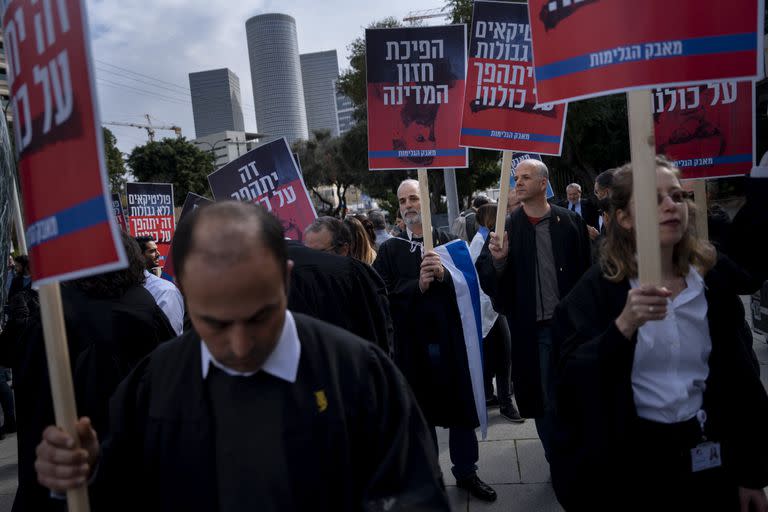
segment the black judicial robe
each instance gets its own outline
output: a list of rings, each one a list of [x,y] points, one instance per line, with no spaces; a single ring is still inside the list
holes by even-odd
[[[428,421],[433,425],[475,428],[479,424],[475,407],[461,322],[451,275],[446,270],[444,282],[433,282],[425,294],[419,290],[418,281],[422,257],[420,247],[410,242],[406,232],[389,239],[382,244],[373,265],[385,281],[389,292],[390,304],[395,327],[395,361],[408,380]],[[433,230],[435,246],[449,242],[453,238]]]
[[[142,285],[131,288],[122,297],[115,299],[95,299],[70,286],[62,286],[62,294],[67,332],[67,338],[78,416],[90,416],[93,426],[105,436],[108,431],[108,411],[110,398],[120,383],[138,363],[161,343],[176,336],[167,318],[148,291]],[[66,510],[66,502],[51,499],[49,490],[38,484],[34,465],[36,450],[44,429],[55,422],[41,320],[38,310],[30,321],[30,326],[22,338],[13,368],[18,426],[18,448],[19,484],[13,508],[13,512],[28,511]]]
[[[351,257],[344,257],[311,249],[296,241],[287,241],[288,256],[294,263],[290,283],[288,308],[292,311],[305,314],[330,323],[347,330],[377,345],[388,354],[392,355],[394,333],[386,287],[382,279],[372,267]]]
[[[636,462],[637,418],[631,379],[637,335],[628,340],[620,333],[614,322],[623,309],[630,286],[628,280],[614,284],[603,277],[599,265],[594,265],[557,308],[553,320],[553,339],[561,347],[562,355],[556,374],[556,392],[557,414],[551,466],[553,486],[560,502],[567,510],[613,510],[633,495],[652,493],[653,489],[637,486],[638,478],[648,482],[648,474],[632,476],[634,470],[648,466]],[[768,485],[768,441],[765,435],[765,426],[768,422],[768,397],[758,375],[752,369],[743,338],[744,309],[733,285],[727,278],[732,272],[726,259],[720,258],[717,265],[705,277],[705,292],[708,309],[707,317],[712,345],[703,407],[707,412],[706,426],[709,437],[721,443],[727,476],[737,485],[759,489]]]
[[[449,511],[449,504],[442,484],[436,453],[427,426],[406,383],[389,358],[377,347],[337,327],[300,314],[294,314],[301,350],[296,383],[284,386],[281,400],[262,415],[264,423],[280,414],[284,428],[280,439],[265,439],[258,434],[266,429],[257,424],[248,429],[239,424],[235,430],[253,432],[241,442],[251,451],[279,442],[286,458],[275,465],[284,469],[293,507],[287,510],[350,511]],[[215,420],[201,373],[200,338],[193,330],[158,348],[121,384],[111,403],[112,433],[105,445],[91,493],[95,504],[94,511],[116,511],[209,512],[219,510],[216,467]],[[273,500],[265,496],[265,511],[287,496]]]
[[[543,407],[538,346],[536,340],[536,282],[537,254],[536,233],[523,208],[519,208],[506,218],[506,232],[511,244],[504,271],[498,276],[488,246],[489,238],[476,262],[476,267],[482,288],[491,299],[495,310],[507,317],[512,333],[511,358],[511,371],[517,403],[522,417],[533,418],[543,415]],[[560,298],[564,298],[591,265],[590,244],[585,222],[577,214],[552,204],[549,227]]]

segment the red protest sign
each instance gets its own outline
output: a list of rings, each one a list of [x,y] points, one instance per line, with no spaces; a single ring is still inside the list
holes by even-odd
[[[754,97],[754,82],[744,81],[740,82],[719,82],[653,90],[653,102],[656,148],[658,153],[667,155],[682,170],[682,179],[723,177],[746,174],[754,166],[753,145],[755,130],[755,117],[753,113]]]
[[[280,220],[285,230],[285,236],[293,240],[301,241],[305,229],[316,219],[317,215],[296,161],[293,156],[284,137],[261,145],[230,162],[208,176],[209,185],[215,200],[236,200],[254,203],[265,208]]]
[[[126,190],[130,234],[135,237],[142,236],[149,236],[153,237],[161,256],[160,264],[161,268],[166,263],[175,229],[173,185],[158,183],[126,183]]]
[[[369,170],[459,167],[467,167],[467,149],[459,146],[459,141],[466,69],[466,29],[464,25],[436,26],[366,30],[366,56]]]
[[[578,0],[528,0],[532,32],[536,83],[539,103],[556,103],[633,89],[733,79],[752,79],[762,75],[763,0]]]
[[[561,154],[567,106],[559,105],[538,105],[534,86],[531,44],[531,34],[526,5],[491,1],[476,1],[474,5],[470,52],[460,142],[462,146],[557,155]]]
[[[29,0],[4,1],[3,28],[8,79],[12,100],[16,149],[19,154],[19,169],[33,278],[37,284],[95,274],[124,267],[126,260],[116,224],[111,221],[111,204],[104,163],[102,136],[96,102],[85,11],[81,1],[36,2]]]

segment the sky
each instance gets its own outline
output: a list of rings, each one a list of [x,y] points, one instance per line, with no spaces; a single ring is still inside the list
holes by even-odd
[[[348,45],[356,38],[362,36],[367,25],[389,16],[401,19],[413,11],[443,7],[443,0],[396,0],[374,1],[344,0],[255,0],[242,2],[234,0],[86,0],[102,122],[146,123],[145,114],[150,114],[153,125],[178,125],[189,140],[195,137],[188,78],[190,72],[227,67],[239,76],[246,131],[256,131],[256,125],[244,21],[254,15],[275,12],[289,14],[296,19],[300,53],[337,49],[340,71],[348,68]],[[140,128],[107,125],[117,138],[120,150],[129,153],[134,146],[147,143],[147,132]],[[174,136],[172,131],[157,130],[157,137]]]

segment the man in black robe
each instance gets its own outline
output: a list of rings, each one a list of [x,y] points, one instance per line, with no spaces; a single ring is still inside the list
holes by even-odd
[[[402,511],[406,510],[449,511],[449,507],[426,424],[406,384],[389,358],[376,346],[327,323],[287,311],[287,284],[290,268],[281,223],[259,207],[247,203],[225,202],[200,208],[177,227],[172,253],[178,281],[185,294],[193,329],[154,352],[122,383],[111,402],[112,436],[101,446],[86,417],[76,424],[82,449],[67,448],[71,438],[55,426],[46,430],[38,450],[38,475],[41,482],[56,492],[84,484],[89,477],[96,510],[208,511]]]
[[[488,501],[496,500],[496,492],[477,477],[478,444],[474,429],[479,425],[469,373],[466,348],[452,280],[434,251],[422,255],[423,243],[418,181],[405,179],[398,188],[398,199],[406,231],[382,244],[373,266],[383,278],[387,286],[395,329],[395,361],[407,378],[430,425],[448,427],[452,470],[459,487],[467,489],[476,497]],[[448,236],[433,230],[433,239],[436,246],[451,241]]]
[[[143,285],[145,263],[137,243],[121,231],[121,238],[129,263],[129,268],[65,283],[61,288],[71,368],[78,412],[89,417],[103,435],[109,431],[108,411],[110,398],[122,380],[147,355],[161,343],[175,337],[175,333],[167,318]],[[18,469],[19,483],[12,512],[41,512],[65,509],[64,503],[50,498],[50,491],[38,483],[34,467],[36,447],[44,429],[54,421],[54,415],[39,303],[35,294],[27,304],[29,317],[24,321],[24,328],[17,330],[19,338],[14,341],[8,364],[12,365],[18,417]]]
[[[393,352],[393,338],[394,334],[385,284],[379,275],[368,265],[351,257],[345,257],[309,248],[298,242],[288,240],[288,258],[293,262],[288,300],[288,309],[295,313],[302,313],[338,326],[374,343],[391,356]]]
[[[535,419],[538,432],[548,461],[553,431],[553,376],[556,346],[553,348],[550,327],[552,315],[560,299],[564,298],[590,265],[590,242],[586,225],[580,216],[561,207],[549,204],[546,198],[548,170],[540,160],[524,160],[518,164],[515,175],[517,196],[524,205],[508,217],[503,242],[501,237],[492,232],[476,264],[482,288],[492,300],[496,311],[507,316],[512,332],[512,377],[521,416]]]

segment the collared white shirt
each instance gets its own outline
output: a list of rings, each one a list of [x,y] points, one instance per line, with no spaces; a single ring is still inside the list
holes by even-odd
[[[712,349],[712,345],[707,317],[708,307],[704,291],[704,280],[692,266],[686,278],[687,288],[672,300],[668,301],[666,319],[648,322],[639,328],[638,332],[631,378],[636,409],[639,417],[663,423],[676,423],[691,419],[702,406],[706,380],[709,373],[708,359]],[[630,280],[632,288],[638,287],[637,279]]]
[[[201,366],[203,380],[207,377],[211,363],[230,376],[251,376],[260,371],[264,371],[276,377],[291,383],[296,381],[301,349],[297,331],[295,321],[290,311],[286,311],[284,325],[277,345],[259,370],[251,372],[240,372],[227,367],[215,359],[208,349],[207,345],[201,340]]]
[[[144,269],[144,274],[146,279],[144,286],[150,293],[153,297],[170,322],[176,334],[181,335],[183,330],[184,318],[184,301],[181,293],[174,284],[151,273]]]
[[[581,200],[576,202],[577,203],[571,203],[569,200],[567,209],[570,211],[574,211],[576,213],[580,216],[582,216]],[[573,208],[574,204],[575,204],[575,209]]]

